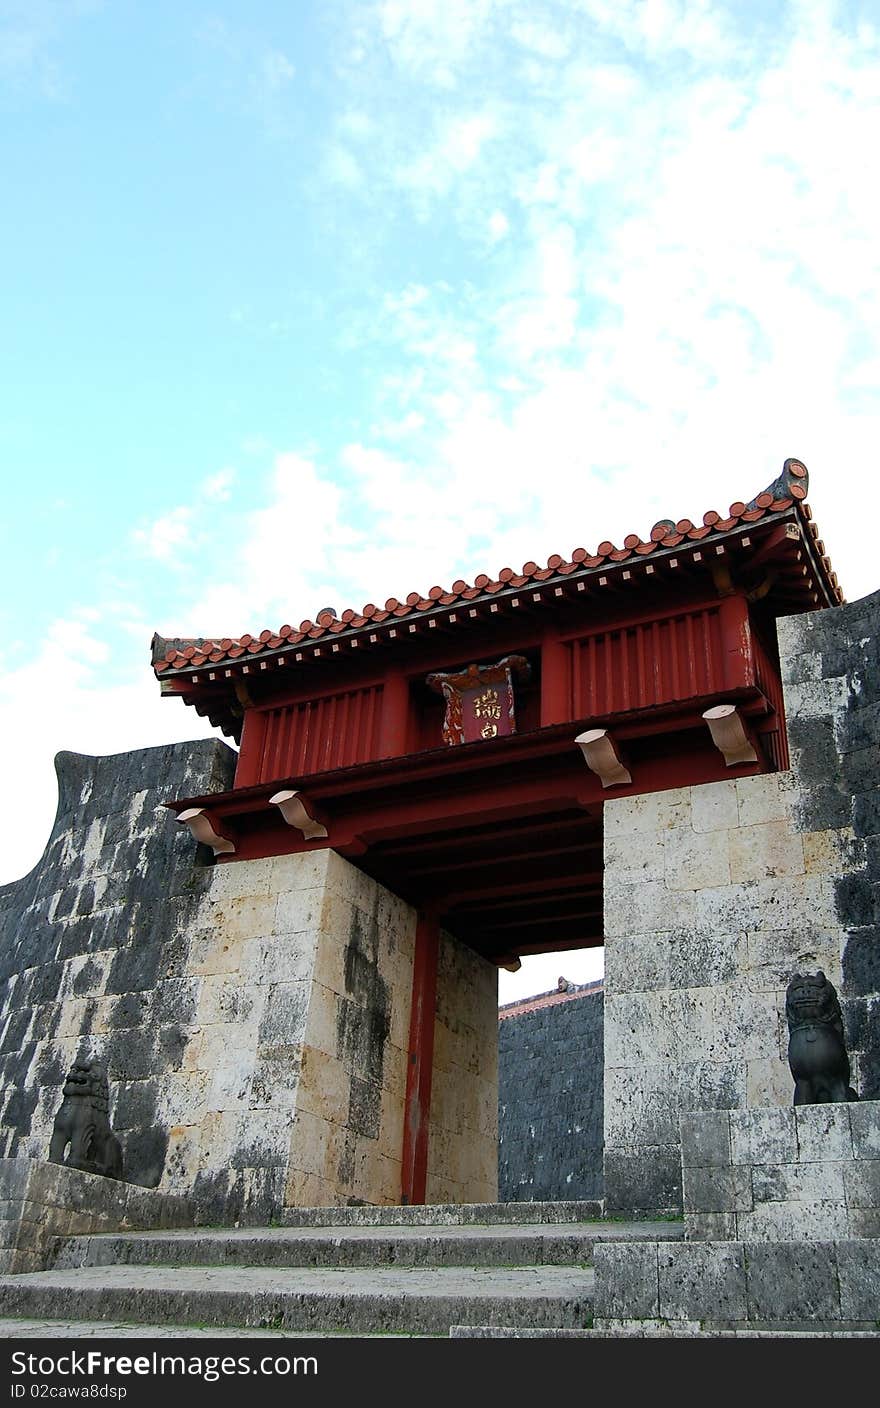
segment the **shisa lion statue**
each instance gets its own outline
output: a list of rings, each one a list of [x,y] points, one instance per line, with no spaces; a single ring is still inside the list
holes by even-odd
[[[49,1160],[81,1171],[119,1180],[123,1179],[123,1162],[121,1145],[111,1129],[109,1119],[109,1089],[106,1068],[99,1059],[78,1059],[70,1069],[64,1085],[62,1103],[55,1118],[49,1153]]]
[[[842,1016],[836,991],[823,972],[811,974],[795,974],[790,980],[786,993],[785,1008],[789,1031],[788,1061],[795,1081],[794,1104],[839,1103],[858,1100],[858,1095],[850,1084],[850,1064],[845,1045]]]

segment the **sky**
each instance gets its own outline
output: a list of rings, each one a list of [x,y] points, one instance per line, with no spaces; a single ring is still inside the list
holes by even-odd
[[[0,702],[5,788],[0,884],[36,865],[50,833],[57,797],[52,759],[60,748],[98,755],[211,734],[206,721],[160,693],[149,664],[151,635],[238,635],[429,588],[649,530],[659,518],[698,517],[760,493],[793,455],[811,471],[809,502],[848,601],[880,588],[874,521],[880,425],[880,10],[872,0],[85,0],[0,0],[0,470],[3,482]],[[601,973],[600,951],[525,961],[519,976],[502,974],[501,1002]]]

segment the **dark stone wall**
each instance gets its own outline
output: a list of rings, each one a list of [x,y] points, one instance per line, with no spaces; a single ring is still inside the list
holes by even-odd
[[[806,793],[799,822],[803,830],[843,829],[852,834],[843,857],[845,871],[835,879],[836,910],[843,931],[841,997],[848,1047],[858,1069],[858,1088],[862,1100],[880,1100],[880,637],[880,591],[850,604],[781,623],[780,629],[792,764]]]
[[[169,1133],[152,1119],[163,1076],[180,1065],[196,998],[194,980],[183,975],[188,927],[212,875],[210,849],[184,843],[163,802],[174,797],[226,790],[231,784],[236,754],[216,739],[98,757],[62,752],[55,759],[59,790],[58,812],[43,858],[27,876],[0,889],[0,1156],[45,1158],[65,1076],[74,1057],[97,1048],[107,1061],[112,1095],[112,1125],[123,1146],[126,1180],[154,1188],[162,1176]]]
[[[601,990],[500,1020],[499,1024],[499,1201],[589,1200],[603,1197],[603,995]]]

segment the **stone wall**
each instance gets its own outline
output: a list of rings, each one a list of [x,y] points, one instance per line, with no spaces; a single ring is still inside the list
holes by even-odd
[[[430,1109],[426,1203],[496,1202],[498,1194],[498,1106],[497,969],[441,929],[440,937],[434,1035],[434,1061]]]
[[[810,1241],[880,1237],[880,1101],[685,1113],[681,1118],[682,1167],[686,1237],[690,1240],[769,1241]]]
[[[740,1241],[597,1243],[594,1252],[596,1283],[593,1324],[598,1331],[631,1330],[642,1336],[653,1330],[679,1335],[694,1329],[730,1328],[747,1334],[761,1328],[792,1328],[800,1335],[809,1330],[864,1330],[876,1333],[880,1282],[880,1241],[865,1239],[810,1242],[744,1242]]]
[[[822,968],[842,998],[856,1090],[869,1099],[877,1093],[880,964],[873,906],[877,883],[877,720],[876,621],[880,593],[864,602],[779,623],[793,770],[606,802],[605,809],[605,1183],[609,1209],[679,1209],[681,1205],[679,1115],[681,1111],[791,1105],[794,1085],[788,1068],[784,992],[792,972]]]
[[[545,1002],[523,1003],[523,1011],[502,1012],[499,1029],[499,1196],[502,1201],[565,1200],[591,1200],[603,1197],[603,995],[601,989],[549,997]]]
[[[184,1199],[51,1163],[38,1162],[24,1158],[0,1159],[0,1274],[18,1274],[46,1269],[54,1264],[59,1245],[59,1238],[122,1230],[167,1228],[191,1226],[196,1219],[196,1210]]]
[[[66,1072],[77,1055],[101,1055],[109,1068],[112,1125],[123,1146],[126,1180],[191,1198],[200,1218],[257,1221],[278,1216],[285,1206],[399,1202],[416,912],[331,850],[216,864],[161,803],[169,797],[228,788],[235,756],[224,744],[205,742],[102,758],[59,755],[60,809],[43,861],[30,875],[0,892],[2,976],[0,1154],[45,1160]],[[429,1182],[438,1200],[478,1202],[496,1197],[496,970],[445,934],[441,944],[435,1043],[437,1063],[429,1145]]]
[[[157,1186],[165,1171],[171,1127],[160,1111],[169,1075],[183,1075],[185,1052],[195,1015],[198,981],[186,973],[190,934],[214,873],[182,838],[162,803],[168,796],[220,790],[230,785],[236,755],[220,742],[185,743],[95,759],[62,752],[56,760],[60,798],[56,818],[42,861],[25,877],[0,891],[0,1154],[45,1159],[65,1076],[76,1054],[85,1048],[99,1048],[108,1059],[113,1089],[113,1122],[123,1148],[128,1179],[144,1186]]]

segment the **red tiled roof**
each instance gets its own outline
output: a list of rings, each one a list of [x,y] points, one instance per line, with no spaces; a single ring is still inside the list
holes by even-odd
[[[506,1004],[498,1009],[499,1020],[503,1020],[562,1003],[604,992],[604,980],[598,980],[594,982],[579,986],[573,986],[566,990],[555,990]]]
[[[393,618],[417,617],[434,609],[490,599],[496,593],[564,578],[575,572],[614,568],[676,547],[727,534],[736,529],[772,519],[796,506],[808,529],[830,599],[838,602],[844,599],[806,502],[809,474],[800,460],[786,459],[781,476],[749,503],[735,501],[724,516],[711,509],[697,526],[689,519],[659,521],[645,540],[635,533],[627,535],[621,548],[608,541],[601,542],[593,555],[580,546],[567,559],[554,553],[543,568],[531,560],[518,572],[505,566],[494,579],[482,573],[471,584],[459,579],[448,589],[433,585],[425,596],[413,590],[403,601],[392,597],[381,607],[369,602],[359,612],[348,608],[337,618],[329,607],[318,612],[316,620],[306,619],[296,628],[286,623],[276,630],[265,629],[258,635],[167,640],[157,635],[153,639],[153,667],[159,677],[225,662],[229,665],[249,658],[375,626]]]

